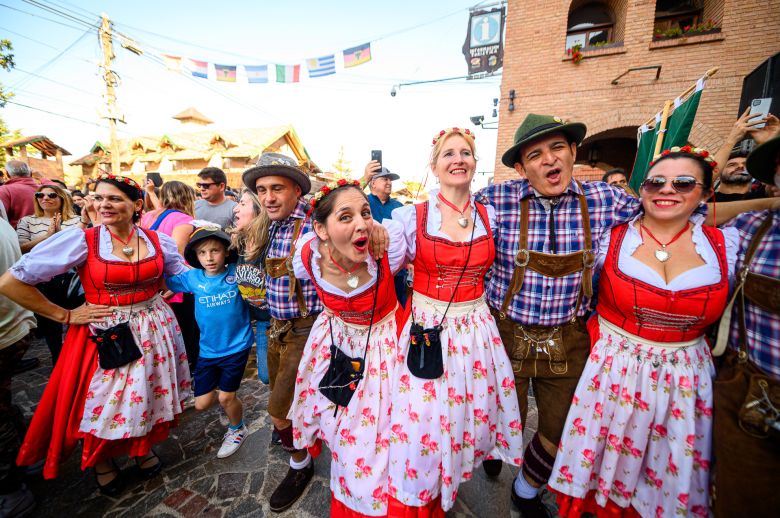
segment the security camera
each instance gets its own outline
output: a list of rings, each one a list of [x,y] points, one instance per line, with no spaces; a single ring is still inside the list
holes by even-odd
[[[472,116],[470,117],[470,121],[476,126],[480,126],[483,120],[484,120],[484,116],[480,115],[478,116]]]
[[[394,97],[397,95],[397,90],[395,86],[393,86],[390,93],[391,96]]]

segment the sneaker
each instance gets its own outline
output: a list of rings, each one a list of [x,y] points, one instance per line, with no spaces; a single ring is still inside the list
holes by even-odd
[[[230,428],[227,431],[224,436],[222,445],[219,450],[217,456],[219,458],[225,458],[235,453],[239,448],[248,434],[246,426],[241,426],[241,428],[235,430]]]
[[[312,459],[308,466],[298,470],[290,467],[287,474],[268,500],[271,512],[281,512],[287,509],[291,506],[298,500],[305,490],[314,473],[314,461]]]
[[[523,518],[552,518],[552,514],[542,501],[540,496],[538,493],[534,498],[528,499],[522,498],[514,491],[514,485],[512,485],[511,492],[511,499],[513,503],[519,510]]]
[[[35,508],[35,500],[31,491],[23,483],[21,488],[9,494],[0,495],[0,518],[9,518],[11,517],[20,518],[29,514]]]

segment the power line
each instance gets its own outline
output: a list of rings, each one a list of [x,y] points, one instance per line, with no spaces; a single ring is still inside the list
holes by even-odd
[[[79,17],[73,15],[64,11],[61,11],[49,5],[43,4],[35,0],[22,0],[27,4],[32,6],[62,17],[85,26],[88,28],[97,28],[96,20],[91,22]]]
[[[4,31],[27,40],[34,42],[52,49],[57,50],[58,47],[53,46],[25,35],[11,30],[4,27],[0,27],[0,30]]]
[[[4,7],[33,17],[42,19],[50,22],[79,31],[83,30],[83,27],[78,27],[55,20],[26,11],[4,4],[0,3],[0,7]]]
[[[95,92],[90,92],[64,83],[38,74],[21,69],[15,67],[13,70],[22,73],[31,75],[50,82],[55,83],[65,88],[71,89],[83,93],[85,93],[91,96],[95,96]]]
[[[90,33],[92,29],[87,29],[84,33],[64,49],[34,71],[33,74],[38,74],[51,65],[68,52],[83,39],[86,35]],[[32,75],[28,75],[28,77],[22,79],[9,87],[12,89],[18,88],[24,85],[24,83],[29,82]]]

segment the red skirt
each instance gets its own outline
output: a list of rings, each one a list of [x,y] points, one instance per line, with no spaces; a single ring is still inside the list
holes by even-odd
[[[388,518],[445,518],[446,514],[441,506],[441,496],[439,496],[426,505],[421,507],[408,506],[393,497],[388,497]]]
[[[118,456],[144,456],[148,454],[152,446],[167,439],[170,428],[176,424],[176,420],[155,425],[146,436],[115,440],[102,439],[79,430],[89,385],[98,366],[96,346],[88,339],[89,329],[87,325],[72,325],[69,329],[59,358],[33,417],[16,461],[19,466],[31,465],[45,458],[43,476],[47,479],[57,478],[60,463],[72,453],[79,440],[83,440],[81,468],[85,469]]]
[[[584,499],[577,498],[562,494],[552,489],[549,490],[556,494],[556,503],[558,507],[558,515],[563,518],[580,518],[583,512],[592,514],[598,518],[642,518],[633,507],[623,508],[614,503],[611,499],[607,501],[606,507],[603,507],[595,501],[595,490],[589,492]]]

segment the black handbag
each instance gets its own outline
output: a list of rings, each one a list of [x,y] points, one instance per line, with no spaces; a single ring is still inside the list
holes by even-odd
[[[336,404],[336,413],[339,406],[347,407],[358,386],[359,382],[364,378],[365,360],[369,345],[377,301],[378,290],[380,281],[379,266],[377,264],[377,274],[371,318],[368,330],[363,358],[354,358],[347,355],[335,344],[334,335],[332,327],[332,317],[329,317],[329,324],[331,340],[330,351],[331,356],[328,368],[319,384],[319,390],[327,399]]]
[[[101,330],[94,335],[89,336],[89,339],[93,341],[96,345],[98,354],[99,364],[102,369],[112,369],[123,366],[139,359],[142,357],[142,353],[135,341],[128,322],[122,322],[105,330]]]
[[[99,365],[102,369],[113,369],[123,366],[139,359],[144,355],[136,343],[129,325],[129,320],[132,316],[132,301],[128,318],[128,322],[121,322],[105,330],[98,330],[95,335],[90,335],[89,339],[95,343],[97,349]],[[137,283],[141,266],[137,263],[137,270],[135,280]],[[140,237],[136,238],[140,243]]]
[[[413,376],[423,379],[437,379],[443,375],[444,371],[441,338],[442,324],[429,328],[424,328],[418,323],[414,321],[414,316],[412,311],[412,323],[410,329],[410,344],[407,356],[407,367]],[[441,318],[441,322],[444,322],[447,312],[454,299],[456,291],[468,266],[472,248],[476,219],[473,224],[469,245],[469,248],[464,266],[445,311]]]

